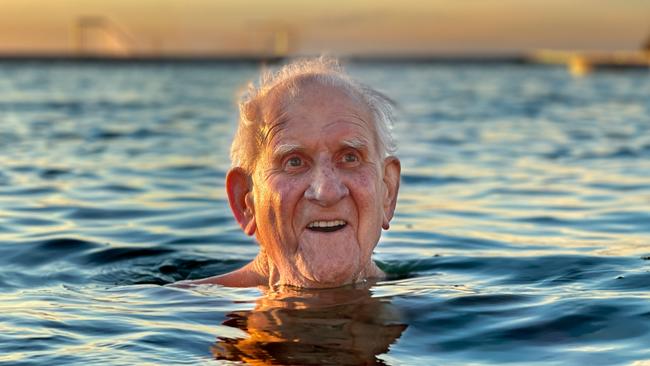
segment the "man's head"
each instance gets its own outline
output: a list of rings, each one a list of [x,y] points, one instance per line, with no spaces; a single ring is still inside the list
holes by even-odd
[[[229,172],[226,183],[230,203],[237,220],[248,235],[255,235],[259,241],[270,283],[309,287],[332,287],[354,282],[373,275],[378,271],[370,257],[379,239],[382,226],[386,230],[393,215],[399,186],[400,161],[392,155],[396,147],[390,134],[391,102],[380,94],[352,80],[332,61],[319,59],[292,64],[273,74],[266,74],[258,88],[251,87],[240,105],[240,123],[231,151],[233,167]]]

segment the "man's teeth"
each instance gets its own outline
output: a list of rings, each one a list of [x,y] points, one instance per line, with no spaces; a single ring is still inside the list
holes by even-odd
[[[346,224],[346,222],[342,220],[333,220],[329,221],[315,221],[308,224],[308,228],[322,228],[333,227],[342,226]]]

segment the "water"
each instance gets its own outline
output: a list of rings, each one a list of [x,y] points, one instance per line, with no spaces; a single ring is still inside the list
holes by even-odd
[[[390,280],[333,290],[265,293],[260,289],[205,287],[182,289],[160,286],[182,279],[207,277],[237,268],[255,256],[258,247],[238,229],[227,206],[224,188],[228,149],[236,116],[234,93],[259,70],[254,64],[186,64],[0,63],[0,363],[4,365],[211,364],[264,361],[288,364],[486,365],[495,364],[650,364],[650,73],[642,71],[596,73],[580,79],[571,78],[564,69],[518,65],[354,64],[349,67],[352,74],[391,95],[401,105],[402,119],[396,127],[404,173],[395,221],[377,248],[375,258],[391,275]]]

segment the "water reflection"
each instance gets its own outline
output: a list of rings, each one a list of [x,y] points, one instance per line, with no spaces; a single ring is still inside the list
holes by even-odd
[[[269,293],[257,300],[255,309],[248,311],[236,311],[228,314],[228,319],[222,324],[240,329],[249,334],[247,338],[233,338],[219,337],[217,342],[212,346],[212,353],[217,359],[244,362],[250,364],[266,364],[321,365],[325,364],[348,365],[384,365],[383,361],[376,356],[388,351],[389,346],[396,341],[408,326],[402,322],[398,309],[386,298],[373,298],[370,289],[371,283],[350,287],[322,290],[311,290],[284,288],[280,291]]]

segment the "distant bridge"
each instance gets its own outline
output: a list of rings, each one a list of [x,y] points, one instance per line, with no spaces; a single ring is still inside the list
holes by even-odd
[[[99,15],[87,15],[78,17],[72,25],[73,33],[74,51],[75,57],[88,58],[126,58],[130,59],[141,58],[160,57],[160,39],[151,45],[136,42],[136,38],[122,26],[105,16]],[[274,58],[282,58],[292,54],[296,45],[296,33],[292,27],[284,23],[269,21],[255,24],[251,27],[254,31],[256,44],[259,48],[256,53],[251,54],[251,57]],[[204,57],[211,53],[199,54]],[[213,55],[218,55],[215,49]],[[241,55],[247,56],[246,52]]]

